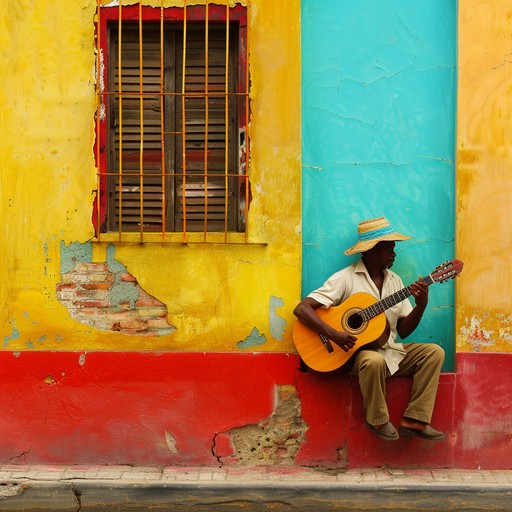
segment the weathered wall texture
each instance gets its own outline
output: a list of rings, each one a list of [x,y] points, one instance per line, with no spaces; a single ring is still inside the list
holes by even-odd
[[[457,292],[458,314],[457,347],[458,351],[495,352],[512,352],[512,268],[511,259],[512,223],[512,115],[512,5],[508,0],[488,1],[460,0],[459,5],[459,69],[457,151],[458,164],[457,231],[457,252],[466,263],[464,279],[459,280]]]
[[[121,244],[92,242],[91,206],[95,188],[94,137],[94,1],[5,0],[0,2],[1,202],[0,326],[4,350],[0,351],[0,462],[169,465],[292,464],[341,468],[381,465],[510,469],[510,427],[512,423],[510,331],[510,171],[510,68],[512,9],[508,1],[459,0],[458,21],[459,74],[455,92],[455,2],[436,0],[408,2],[336,0],[248,0],[252,89],[251,176],[254,197],[250,213],[249,244]],[[291,341],[292,310],[300,295],[300,90],[300,14],[302,18],[304,121],[304,294],[346,261],[341,252],[355,241],[354,226],[360,218],[383,213],[415,238],[399,247],[400,273],[411,280],[454,253],[454,217],[456,212],[457,254],[466,264],[453,302],[453,287],[434,288],[424,332],[450,346],[454,305],[457,309],[457,372],[442,375],[433,422],[448,435],[437,447],[421,439],[402,439],[391,447],[365,429],[361,398],[355,379],[322,380],[301,371]],[[132,332],[125,323],[100,323],[126,311],[147,313],[150,302],[161,332]],[[409,380],[389,380],[390,418],[397,423],[409,395]],[[454,183],[455,97],[458,101],[458,175]],[[100,305],[105,309],[90,322],[78,317]]]
[[[0,270],[0,325],[4,350],[63,350],[76,349],[155,350],[290,351],[293,347],[291,340],[292,310],[300,295],[300,2],[251,1],[249,7],[249,64],[252,84],[250,134],[252,144],[250,176],[253,199],[249,213],[248,243],[229,244],[115,243],[91,242],[94,232],[91,220],[95,181],[94,139],[95,87],[94,19],[97,1],[52,2],[12,0],[0,4],[0,59],[2,116],[0,148],[2,156],[1,232],[3,261]],[[94,312],[62,285],[72,279],[72,267],[61,273],[62,261],[69,263],[66,248],[73,247],[79,263],[105,265],[108,247],[115,249],[115,261],[143,290],[166,308],[166,318],[154,319],[158,324],[157,336],[150,336],[140,323],[140,336],[98,319],[83,322]],[[108,290],[77,290],[89,301],[108,295],[109,307],[129,306],[134,317],[141,314],[133,308],[134,287],[123,280]],[[183,5],[183,0],[165,0],[164,6]],[[153,0],[144,4],[160,6],[159,0]],[[186,5],[205,4],[188,0]],[[106,311],[97,311],[100,318]]]
[[[322,379],[297,371],[298,356],[285,354],[102,352],[46,352],[24,351],[12,354],[5,351],[0,354],[0,404],[4,420],[0,424],[0,462],[15,464],[122,464],[184,466],[298,465],[334,468],[390,466],[395,467],[510,469],[512,403],[508,398],[511,383],[505,378],[495,381],[496,372],[504,376],[512,374],[512,358],[497,354],[458,353],[458,373],[442,375],[433,421],[436,427],[446,432],[446,440],[435,444],[418,438],[403,438],[393,443],[381,441],[364,426],[364,410],[356,378]],[[391,419],[396,425],[408,400],[411,384],[410,379],[390,379],[388,386]]]

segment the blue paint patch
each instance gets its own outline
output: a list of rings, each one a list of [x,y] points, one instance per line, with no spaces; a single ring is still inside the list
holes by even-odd
[[[4,340],[3,347],[6,348],[10,340],[16,340],[20,338],[20,332],[17,328],[16,325],[16,321],[13,319],[11,323],[12,327],[11,335],[9,336],[4,336]]]
[[[106,251],[106,261],[108,268],[111,272],[115,274],[128,273],[128,270],[126,266],[117,260],[115,259],[116,247],[112,244],[108,244]]]
[[[135,282],[125,281],[122,280],[122,274],[129,274],[127,267],[117,260],[115,258],[116,247],[112,244],[108,244],[106,252],[106,261],[108,270],[114,274],[114,281],[110,288],[109,296],[112,306],[120,308],[120,303],[129,302],[130,306],[130,309],[134,309],[140,293],[140,289]]]
[[[45,335],[43,335],[39,337],[37,341],[39,342],[37,343],[40,343],[46,340],[47,338],[47,336]]]
[[[271,335],[278,340],[282,340],[283,336],[284,330],[288,322],[285,320],[276,313],[276,309],[284,306],[284,302],[282,298],[271,296],[270,301],[269,310]]]
[[[249,348],[251,347],[260,346],[266,343],[266,336],[263,334],[259,335],[259,330],[255,327],[251,330],[251,334],[242,341],[237,342],[237,347],[241,349]]]
[[[44,255],[45,259],[45,263],[47,263],[47,264],[51,262],[51,260],[48,254],[48,243],[44,243],[43,248]],[[44,274],[47,275],[47,267],[45,264],[44,269]]]
[[[64,241],[60,241],[60,267],[61,275],[74,270],[77,263],[92,263],[92,242],[81,243],[77,242],[71,243],[67,247]]]

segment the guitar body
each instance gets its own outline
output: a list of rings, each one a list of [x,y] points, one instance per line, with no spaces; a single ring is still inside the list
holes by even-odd
[[[374,344],[383,334],[387,334],[385,313],[380,314],[367,321],[358,321],[357,313],[366,308],[378,302],[373,296],[367,293],[361,292],[353,295],[341,304],[327,309],[319,308],[316,311],[319,317],[326,323],[337,330],[344,331],[357,337],[356,345],[347,352],[331,341],[332,352],[330,352],[317,332],[309,328],[299,321],[295,323],[293,331],[293,339],[298,352],[305,363],[308,367],[319,372],[328,372],[336,370],[347,370],[351,367],[352,359],[358,351],[364,348],[377,348],[387,342],[387,336],[376,344]]]
[[[411,290],[410,286],[398,291],[379,301],[369,294],[362,292],[354,294],[338,306],[325,309],[319,308],[315,311],[323,321],[338,331],[344,331],[357,337],[356,345],[350,350],[346,352],[337,345],[306,326],[299,320],[294,324],[293,337],[296,348],[306,365],[317,372],[331,372],[335,370],[346,371],[352,366],[352,359],[358,351],[364,348],[375,349],[383,346],[388,339],[389,331],[384,311],[396,304],[401,302],[411,295]],[[432,273],[420,280],[429,286],[435,282],[441,283],[449,279],[453,279],[461,273],[463,266],[463,261],[454,259],[436,267]]]

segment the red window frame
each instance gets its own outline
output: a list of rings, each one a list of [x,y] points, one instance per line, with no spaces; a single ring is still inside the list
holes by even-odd
[[[125,21],[131,21],[166,22],[170,21],[191,23],[209,21],[219,22],[234,21],[239,24],[239,71],[237,92],[239,96],[239,131],[245,134],[245,152],[242,156],[246,186],[246,224],[249,201],[249,193],[248,163],[249,159],[247,128],[249,113],[249,91],[247,7],[237,4],[231,7],[227,1],[227,5],[218,5],[175,7],[154,7],[137,4],[126,6],[98,6],[96,22],[97,57],[96,62],[96,87],[97,105],[94,149],[98,181],[92,216],[96,239],[100,240],[107,217],[107,193],[108,159],[107,145],[109,116],[108,103],[113,92],[104,89],[108,81],[105,70],[109,69],[108,25]],[[208,8],[208,17],[205,13]]]

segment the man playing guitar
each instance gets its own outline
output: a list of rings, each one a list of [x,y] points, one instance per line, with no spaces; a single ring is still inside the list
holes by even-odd
[[[355,352],[358,335],[332,326],[321,318],[321,308],[329,308],[339,305],[357,293],[363,292],[381,300],[405,288],[401,278],[390,269],[395,261],[395,242],[412,238],[396,232],[385,218],[381,217],[361,222],[358,226],[358,242],[344,253],[348,255],[362,253],[362,259],[334,274],[319,288],[311,293],[298,304],[294,311],[301,324],[318,334],[326,344],[334,343],[347,353],[354,352],[349,373],[358,376],[366,413],[366,425],[383,440],[396,440],[400,436],[416,436],[430,440],[444,440],[444,433],[435,430],[430,424],[436,396],[440,372],[444,359],[444,350],[439,345],[427,343],[399,343],[396,338],[406,339],[417,327],[428,304],[428,284],[420,279],[405,289],[414,299],[415,307],[406,298],[384,311],[386,328],[377,349],[365,347]],[[402,377],[412,377],[413,382],[410,401],[402,417],[398,431],[391,423],[385,398],[385,379],[391,376]]]

